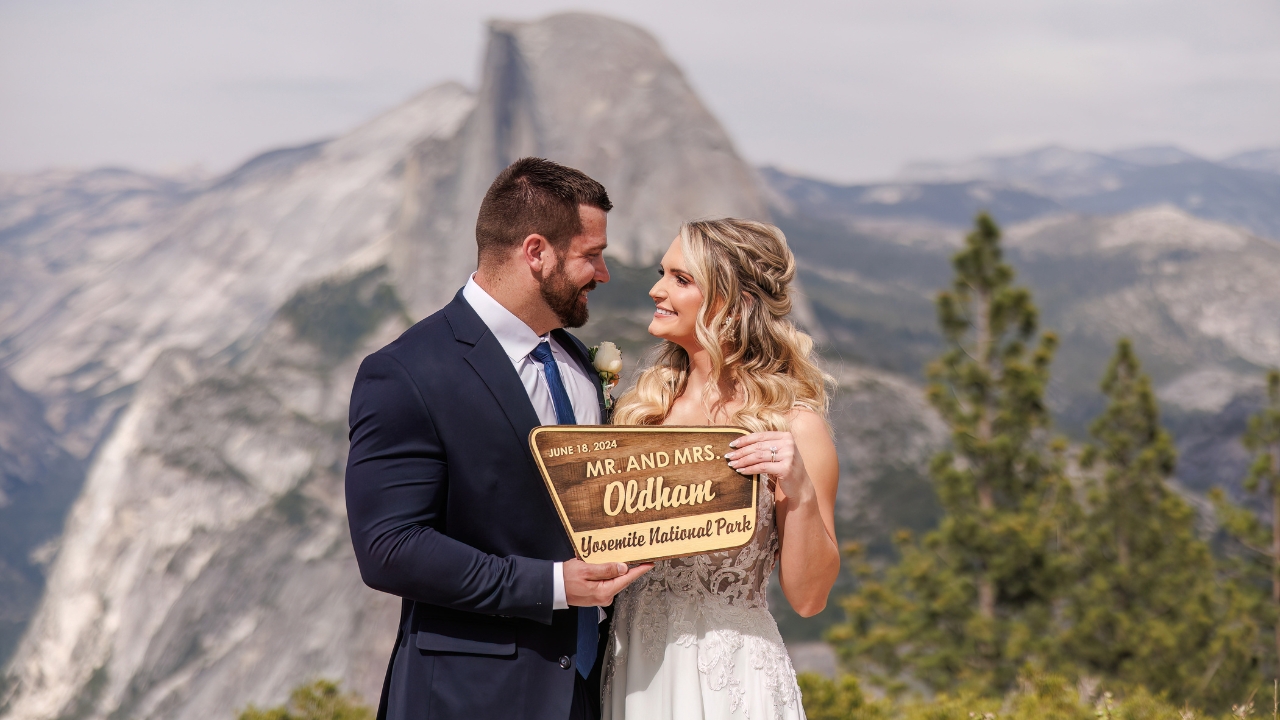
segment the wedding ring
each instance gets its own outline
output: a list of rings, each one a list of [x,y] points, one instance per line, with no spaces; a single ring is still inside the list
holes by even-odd
[[[775,445],[770,447],[771,455],[771,461],[776,463],[776,453],[777,449]]]

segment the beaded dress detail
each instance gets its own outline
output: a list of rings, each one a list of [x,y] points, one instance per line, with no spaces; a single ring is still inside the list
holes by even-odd
[[[749,544],[731,550],[663,561],[618,595],[606,656],[602,690],[604,720],[667,718],[675,720],[729,719],[776,720],[804,717],[794,671],[777,626],[768,609],[767,590],[779,547],[773,493],[762,475],[757,506],[757,530]]]

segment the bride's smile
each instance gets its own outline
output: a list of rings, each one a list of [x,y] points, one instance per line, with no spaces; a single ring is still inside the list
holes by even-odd
[[[677,237],[661,261],[658,272],[660,277],[648,294],[657,304],[648,330],[651,335],[687,347],[696,344],[696,317],[703,304],[703,294],[695,282],[692,274],[687,268],[680,241]]]

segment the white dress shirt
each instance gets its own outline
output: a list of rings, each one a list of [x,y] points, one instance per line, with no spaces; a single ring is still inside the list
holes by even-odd
[[[601,419],[596,384],[599,378],[590,376],[550,334],[539,336],[520,319],[504,307],[475,282],[474,272],[462,290],[463,297],[493,334],[511,361],[542,424],[555,426],[558,422],[542,364],[529,355],[542,342],[549,343],[578,424],[599,424]],[[553,609],[568,609],[563,576],[563,563],[555,562],[553,568]]]

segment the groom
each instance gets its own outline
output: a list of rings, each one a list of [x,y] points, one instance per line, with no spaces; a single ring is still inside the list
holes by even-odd
[[[603,394],[585,346],[562,328],[582,326],[587,320],[587,292],[610,278],[602,254],[606,246],[606,214],[612,207],[604,187],[581,172],[540,158],[524,158],[499,173],[484,197],[477,222],[478,269],[449,304],[362,362],[352,391],[346,495],[351,535],[363,580],[371,587],[403,598],[401,620],[378,711],[379,720],[525,718],[532,720],[593,720],[598,717],[605,605],[648,568],[578,561],[528,449],[528,432],[537,425],[601,423]]]

